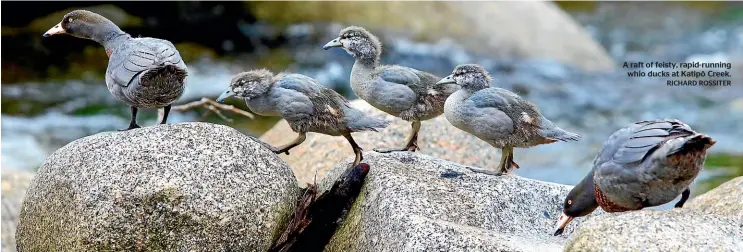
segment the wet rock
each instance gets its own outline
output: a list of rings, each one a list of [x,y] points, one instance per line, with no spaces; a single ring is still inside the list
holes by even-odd
[[[743,195],[743,177],[738,177],[721,184],[716,188],[702,195],[697,196],[684,206],[687,208],[701,211],[705,213],[712,214],[735,216],[740,217],[743,224],[743,201],[740,196]]]
[[[364,162],[369,164],[370,170],[360,194],[345,220],[326,247],[327,251],[560,251],[567,236],[552,236],[554,225],[560,213],[562,200],[572,187],[528,179],[513,175],[498,177],[471,172],[466,166],[424,155],[411,153],[400,153],[382,154],[367,152]],[[320,190],[327,188],[350,164],[350,159],[331,170],[328,176],[319,185]],[[567,234],[573,231],[573,227],[568,227]],[[460,174],[454,177],[447,175]]]
[[[2,177],[2,251],[11,252],[16,251],[16,242],[15,233],[18,222],[19,212],[20,214],[22,200],[31,181],[35,174],[31,172],[16,170],[12,169],[7,166],[3,166]]]
[[[565,247],[565,251],[739,251],[743,250],[743,225],[740,219],[732,217],[706,214],[700,211],[685,209],[675,209],[666,211],[646,210],[614,214],[605,214],[584,222],[573,235]]]
[[[192,250],[203,251],[265,251],[281,232],[285,223],[294,210],[299,189],[289,167],[272,153],[251,138],[229,127],[204,123],[184,123],[153,126],[124,132],[105,132],[77,140],[59,149],[47,159],[32,182],[23,203],[16,235],[19,251],[112,251],[155,250],[178,251]]]

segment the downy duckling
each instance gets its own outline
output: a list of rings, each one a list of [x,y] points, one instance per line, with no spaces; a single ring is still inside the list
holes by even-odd
[[[411,122],[412,133],[408,138],[404,147],[400,148],[393,148],[375,149],[375,151],[385,153],[395,151],[414,151],[418,149],[417,141],[422,121],[434,118],[442,114],[446,98],[456,90],[456,86],[439,86],[435,84],[440,78],[432,74],[407,67],[395,65],[383,65],[379,62],[382,51],[382,46],[377,37],[361,27],[351,26],[341,30],[339,37],[332,40],[322,47],[326,50],[335,47],[341,47],[356,59],[350,77],[350,85],[356,95],[378,109],[389,114]]]
[[[497,175],[505,174],[511,171],[513,167],[520,167],[513,161],[513,151],[515,147],[524,148],[561,141],[576,141],[580,139],[580,135],[562,130],[542,115],[536,106],[507,90],[490,86],[492,79],[485,69],[478,65],[472,64],[464,64],[456,67],[452,74],[439,81],[438,85],[455,84],[462,87],[446,100],[445,107],[445,116],[452,125],[477,137],[494,147],[503,149]],[[490,173],[485,171],[477,172]]]
[[[284,153],[289,154],[289,150],[301,144],[306,138],[306,132],[314,132],[334,136],[344,136],[351,145],[356,156],[352,167],[358,165],[362,159],[362,150],[353,139],[350,133],[364,131],[374,131],[388,126],[387,122],[381,119],[371,117],[352,107],[344,97],[332,90],[322,86],[316,80],[302,74],[282,73],[275,75],[266,69],[261,69],[241,73],[232,78],[229,88],[220,95],[216,102],[223,103],[226,98],[234,96],[243,99],[252,112],[266,116],[279,116],[286,119],[293,131],[300,133],[295,140],[288,144],[277,148],[268,146],[274,153]]]

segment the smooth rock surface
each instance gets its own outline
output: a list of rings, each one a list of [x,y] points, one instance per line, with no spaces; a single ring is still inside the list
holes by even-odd
[[[23,203],[16,235],[20,251],[265,251],[275,237],[279,235],[285,222],[292,213],[299,189],[289,167],[272,153],[253,139],[229,127],[205,123],[182,123],[148,127],[122,132],[106,132],[79,139],[59,149],[47,159],[32,182]]]
[[[480,139],[453,126],[442,115],[434,119],[423,121],[418,140],[420,150],[416,153],[421,153],[457,163],[494,170],[500,159],[500,149],[496,149]],[[313,133],[309,133],[304,143],[291,150],[289,155],[284,154],[278,155],[288,163],[302,186],[315,180],[320,181],[330,169],[347,158],[353,156],[353,152],[345,138]],[[404,145],[407,138],[411,131],[410,123],[385,113],[373,107],[363,100],[358,99],[351,102],[352,106],[370,115],[385,119],[391,123],[388,127],[378,132],[362,132],[352,134],[355,140],[366,152],[372,152],[375,147],[398,147]],[[586,145],[581,142],[566,143],[560,142],[548,145],[538,146],[526,149],[516,149],[514,156],[516,161],[522,168],[513,170],[517,174],[522,171],[553,166],[557,162],[566,162],[566,155],[586,155],[585,151],[579,150],[584,153],[575,153],[562,147],[569,145]],[[260,139],[274,146],[284,145],[296,136],[285,120],[281,120],[273,128],[262,135]],[[574,132],[568,126],[562,129]],[[595,154],[591,153],[588,158],[592,159]],[[543,151],[552,148],[548,153]]]
[[[743,251],[743,224],[739,218],[715,215],[709,215],[699,211],[687,209],[674,209],[665,211],[647,210],[613,214],[606,214],[589,220],[583,223],[570,239],[565,247],[565,251]]]
[[[346,25],[357,25],[369,28],[374,32],[384,29],[398,32],[414,38],[428,40],[437,40],[441,38],[451,38],[476,53],[496,58],[531,59],[552,59],[586,70],[608,70],[614,68],[614,62],[607,52],[579,23],[552,2],[505,2],[501,1],[485,2],[407,2],[403,1],[367,2],[324,2],[296,4],[287,3],[280,7],[266,3],[253,4],[257,18],[282,23],[314,21],[325,21],[340,22]],[[294,13],[289,17],[283,13]]]
[[[20,207],[29,185],[36,173],[11,169],[7,167],[3,167],[2,174],[2,245],[2,251],[7,252],[12,252],[16,251],[16,242],[15,233],[21,208]]]
[[[724,183],[704,194],[694,198],[684,206],[684,208],[693,209],[709,214],[714,214],[736,216],[743,222],[743,177],[737,177]]]
[[[555,237],[553,229],[562,207],[562,200],[571,187],[557,184],[527,179],[512,175],[498,177],[471,172],[466,166],[424,155],[411,153],[382,154],[367,152],[364,162],[371,166],[363,188],[348,216],[326,247],[326,251],[538,251],[560,251],[567,237],[576,225],[572,225],[566,229],[565,235]],[[320,184],[320,189],[326,190],[350,163],[349,159],[332,170]]]

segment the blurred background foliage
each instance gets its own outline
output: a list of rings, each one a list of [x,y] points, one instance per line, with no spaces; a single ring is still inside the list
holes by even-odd
[[[3,123],[3,158],[12,157],[22,161],[18,163],[3,163],[3,169],[13,166],[23,169],[24,157],[37,163],[57,148],[78,137],[110,129],[128,117],[128,109],[106,93],[101,83],[108,61],[104,51],[94,42],[66,36],[43,38],[42,34],[73,9],[84,8],[104,15],[134,36],[154,36],[172,41],[192,68],[201,73],[195,82],[225,87],[231,73],[252,68],[263,67],[277,71],[289,69],[315,76],[348,97],[353,97],[345,81],[352,61],[342,52],[322,52],[319,47],[345,24],[360,24],[376,31],[385,31],[380,36],[386,41],[398,41],[384,55],[386,61],[434,70],[441,75],[456,63],[448,53],[469,50],[441,42],[441,30],[449,31],[446,35],[456,37],[470,33],[469,27],[452,21],[455,14],[444,2],[425,4],[418,2],[250,2],[85,2],[63,1],[39,3],[25,2],[4,2],[2,11],[2,115],[12,121]],[[651,59],[685,60],[698,55],[718,55],[722,51],[726,60],[738,55],[728,55],[731,43],[740,43],[734,37],[743,33],[738,25],[743,18],[743,9],[740,4],[723,2],[615,3],[584,1],[582,2],[554,2],[579,22],[617,62],[640,57]],[[707,190],[733,177],[743,175],[743,157],[740,150],[741,143],[733,143],[725,151],[712,153],[707,162],[710,175],[703,179],[702,187]],[[279,119],[262,117],[255,120],[240,118],[229,124],[214,116],[198,111],[174,120],[204,120],[229,125],[249,134],[258,136],[272,127]],[[714,96],[702,96],[697,106],[708,110],[686,110],[693,118],[728,105],[736,109],[743,106],[742,100],[729,102]],[[532,80],[531,72],[554,72],[555,67],[536,65],[520,70],[518,63],[499,64],[499,69],[526,80]],[[547,84],[526,81],[507,85],[523,94],[537,95]],[[644,21],[626,14],[643,9],[668,10],[666,14],[648,15]],[[588,81],[587,74],[570,72],[559,78],[577,85]],[[417,8],[427,8],[430,13],[438,13],[436,17],[410,18],[407,12]],[[595,110],[597,114],[610,118],[619,117],[609,109],[603,110],[597,105],[577,104],[582,108]],[[724,45],[712,48],[704,41],[718,39],[717,31],[726,32]],[[193,94],[187,99],[195,100],[200,96],[216,96],[218,88],[209,88]],[[732,130],[737,121],[731,121],[721,126],[707,126],[720,132]],[[155,120],[154,111],[145,111],[142,115],[143,120]],[[611,84],[621,77],[594,77]],[[668,106],[659,106],[658,110],[672,108],[677,100],[670,100]],[[231,101],[233,105],[246,109],[240,101]],[[425,53],[440,48],[444,53]],[[741,142],[724,139],[717,142]],[[577,122],[578,127],[591,127]],[[406,29],[416,31],[404,35]],[[337,24],[326,30],[321,27]],[[623,115],[631,118],[639,114]],[[19,152],[19,148],[33,151]],[[575,111],[575,117],[583,112]]]

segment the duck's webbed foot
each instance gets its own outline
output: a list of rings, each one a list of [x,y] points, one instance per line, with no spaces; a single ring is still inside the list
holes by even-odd
[[[135,123],[129,123],[131,124],[127,127],[129,128],[123,129],[118,129],[118,131],[127,131],[133,129],[140,128],[142,127]]]
[[[469,167],[466,168],[470,170],[473,172],[480,173],[488,175],[499,176],[503,175],[503,173],[499,171],[495,171],[484,169]]]
[[[504,148],[502,152],[501,160],[497,169],[499,171],[499,175],[503,175],[510,174],[510,173],[513,169],[514,168],[519,168],[519,165],[513,161],[513,148]]]
[[[690,189],[687,188],[687,189],[682,192],[682,196],[680,200],[676,203],[674,207],[677,208],[682,208],[683,206],[690,196]]]
[[[118,129],[118,131],[126,131],[137,128],[141,128],[136,122],[136,115],[138,110],[137,107],[131,106],[130,105],[131,117],[130,123],[127,129]]]
[[[418,145],[417,144],[418,134],[420,130],[421,123],[418,121],[414,121],[411,125],[412,129],[412,133],[410,137],[408,138],[407,143],[405,147],[397,148],[375,148],[374,151],[381,153],[387,153],[399,151],[406,151],[415,152],[415,151],[420,149]]]
[[[265,143],[262,143],[266,146],[273,152],[276,154],[285,153],[288,155],[290,154],[288,151],[304,142],[306,138],[306,133],[302,132],[300,132],[298,136],[290,143],[280,147],[273,147]]]

